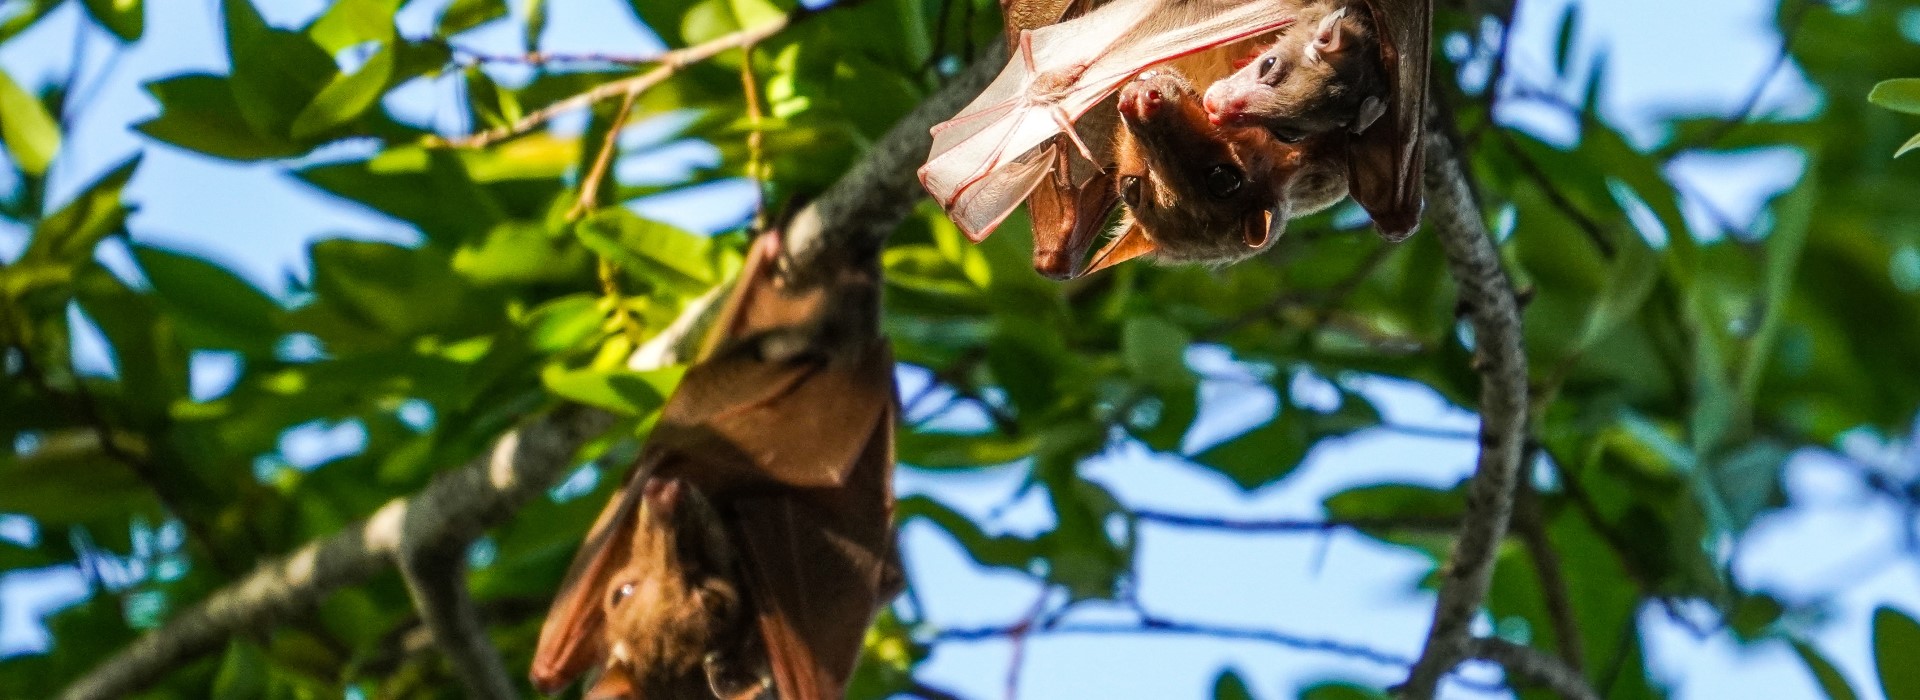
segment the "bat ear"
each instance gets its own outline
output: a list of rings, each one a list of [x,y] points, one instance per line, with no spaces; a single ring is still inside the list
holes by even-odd
[[[542,626],[530,672],[530,679],[536,688],[547,694],[558,692],[589,669],[605,661],[603,633],[606,621],[602,600],[614,577],[624,566],[631,551],[631,538],[641,499],[641,485],[638,479],[630,478],[621,490],[600,514],[577,554]]]
[[[1363,101],[1358,110],[1355,120],[1350,128],[1351,133],[1358,134],[1364,132],[1383,116],[1388,109],[1385,100],[1377,96],[1370,96]]]
[[[1345,17],[1346,9],[1342,8],[1324,17],[1315,30],[1313,42],[1309,46],[1309,59],[1318,60],[1321,54],[1337,54],[1347,47],[1348,39],[1345,35],[1342,21]]]
[[[1137,223],[1130,223],[1121,234],[1100,251],[1083,274],[1091,274],[1129,260],[1156,252],[1157,247]]]

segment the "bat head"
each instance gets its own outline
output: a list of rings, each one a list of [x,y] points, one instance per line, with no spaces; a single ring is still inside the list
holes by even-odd
[[[1117,149],[1116,188],[1129,213],[1118,238],[1102,251],[1092,269],[1104,268],[1127,258],[1149,253],[1165,261],[1230,263],[1269,248],[1283,230],[1290,206],[1286,193],[1304,164],[1302,149],[1279,142],[1258,128],[1218,127],[1208,121],[1193,86],[1177,71],[1163,68],[1146,71],[1121,89],[1119,109],[1124,126]]]
[[[756,635],[749,622],[748,605],[738,584],[733,549],[719,518],[699,491],[678,479],[650,478],[641,486],[643,495],[624,565],[613,571],[602,591],[606,668],[587,696],[598,700],[652,700],[656,698],[731,698],[726,692],[739,686],[732,671],[750,657]]]
[[[1381,43],[1369,12],[1357,7],[1336,7],[1314,21],[1304,21],[1281,32],[1277,41],[1236,72],[1208,87],[1204,102],[1210,119],[1217,124],[1262,125],[1284,142],[1296,142],[1313,135],[1338,130],[1358,133],[1366,130],[1385,113],[1391,83],[1382,60]]]

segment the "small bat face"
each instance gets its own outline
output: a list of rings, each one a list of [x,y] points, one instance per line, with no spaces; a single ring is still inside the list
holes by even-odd
[[[1215,124],[1252,124],[1266,127],[1279,140],[1292,143],[1316,134],[1339,130],[1357,133],[1365,130],[1385,113],[1390,82],[1380,59],[1380,41],[1366,8],[1338,6],[1338,2],[1310,9],[1325,13],[1280,33],[1278,41],[1232,75],[1213,84],[1205,95],[1205,107]]]
[[[695,489],[677,479],[647,479],[626,563],[610,577],[604,596],[606,666],[599,681],[585,695],[590,700],[652,700],[656,698],[720,699],[751,698],[765,685],[757,671],[764,663],[736,577],[731,544],[710,505]]]
[[[1300,150],[1277,142],[1259,129],[1216,127],[1208,122],[1193,86],[1177,71],[1162,67],[1144,72],[1121,90],[1119,106],[1123,124],[1117,151],[1116,187],[1121,200],[1127,205],[1132,224],[1152,242],[1155,256],[1168,261],[1233,262],[1264,250],[1275,239],[1271,216],[1301,165]]]

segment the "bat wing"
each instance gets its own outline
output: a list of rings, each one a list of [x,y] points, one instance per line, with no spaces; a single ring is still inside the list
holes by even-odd
[[[1290,3],[1234,0],[1115,0],[1080,17],[1022,33],[1006,68],[984,92],[952,119],[932,128],[933,151],[920,172],[921,182],[972,240],[982,240],[1038,185],[1055,161],[1048,149],[1057,148],[1070,123],[1109,96],[1130,77],[1153,65],[1277,29],[1293,21]]]
[[[1352,139],[1349,154],[1349,181],[1351,197],[1369,212],[1382,235],[1393,242],[1404,239],[1417,229],[1423,206],[1422,178],[1424,167],[1426,105],[1428,97],[1431,41],[1431,0],[1365,0],[1377,27],[1381,27],[1382,60],[1392,80],[1388,109],[1381,121]]]
[[[881,399],[868,422],[843,424],[845,432],[862,434],[864,444],[850,463],[844,483],[836,487],[745,495],[731,502],[743,556],[744,577],[754,599],[778,694],[783,700],[824,700],[844,697],[844,687],[856,663],[874,613],[896,593],[897,565],[892,524],[893,429],[896,409],[891,395]],[[882,340],[862,372],[891,386],[892,359]]]
[[[601,596],[609,587],[609,578],[624,567],[631,550],[630,543],[642,500],[642,489],[632,481],[640,477],[641,470],[637,469],[601,512],[572,562],[541,629],[530,673],[532,684],[543,693],[555,694],[587,670],[604,663],[603,630],[606,621]]]

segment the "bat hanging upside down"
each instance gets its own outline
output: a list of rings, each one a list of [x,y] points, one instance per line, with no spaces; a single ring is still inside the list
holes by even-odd
[[[892,527],[893,428],[897,412],[891,350],[877,334],[877,277],[873,270],[848,269],[802,290],[776,272],[779,235],[766,234],[756,241],[701,361],[691,367],[666,405],[632,473],[589,531],[542,628],[530,676],[538,690],[553,694],[591,670],[599,673],[584,696],[590,700],[819,700],[842,697],[873,616],[902,586]]]
[[[1284,220],[1324,208],[1351,190],[1385,236],[1398,241],[1417,227],[1431,0],[1115,0],[1089,12],[1086,0],[1003,0],[1017,53],[995,84],[951,121],[935,127],[933,155],[921,170],[922,181],[970,238],[981,240],[1025,197],[1034,221],[1036,269],[1052,277],[1073,277],[1143,254],[1180,261],[1232,262],[1258,251],[1284,231]],[[1107,97],[1138,74],[1168,70],[1185,84],[1158,91],[1175,96],[1177,117],[1153,124],[1133,100],[1131,109]],[[1160,207],[1145,215],[1128,201],[1129,220],[1084,270],[1080,265],[1112,207],[1129,192],[1157,195]],[[1250,235],[1245,205],[1265,185],[1278,194],[1261,220],[1269,223],[1263,236]],[[1178,194],[1219,191],[1227,179],[1210,174],[1231,159],[1247,193],[1198,198]],[[1184,151],[1164,149],[1173,142],[1215,156],[1203,167],[1177,163]],[[1197,92],[1206,92],[1209,129],[1188,109]],[[1225,65],[1271,44],[1238,73]],[[1263,127],[1277,146],[1233,128]],[[1123,119],[1094,124],[1111,103]],[[1036,28],[1035,23],[1083,12],[1067,21]],[[1327,178],[1348,180],[1347,188],[1327,187]],[[1292,99],[1254,99],[1261,90]],[[1113,132],[1112,139],[1087,138],[1090,133]],[[1136,180],[1122,181],[1122,169],[1131,169]],[[1152,194],[1136,182],[1157,183]]]

